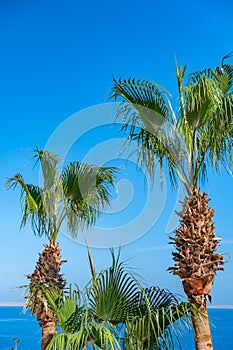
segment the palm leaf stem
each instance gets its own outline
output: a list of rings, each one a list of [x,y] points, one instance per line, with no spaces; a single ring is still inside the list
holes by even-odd
[[[186,114],[184,98],[183,93],[183,81],[184,75],[186,68],[186,67],[183,68],[178,66],[177,62],[176,64],[176,75],[178,83],[178,89],[180,101],[181,108],[182,114],[182,120],[183,118],[186,122]]]
[[[59,218],[58,219],[57,223],[56,224],[55,229],[51,237],[51,242],[54,244],[56,242],[58,233],[59,233],[61,226],[63,222],[66,217],[66,209],[64,206],[63,208]]]

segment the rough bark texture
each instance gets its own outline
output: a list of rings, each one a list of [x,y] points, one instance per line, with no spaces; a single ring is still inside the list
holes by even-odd
[[[192,320],[194,331],[194,338],[195,340],[196,350],[209,350],[213,349],[212,342],[211,334],[210,332],[209,321],[208,317],[207,310],[202,310],[202,315],[196,314],[198,313],[193,312],[192,316]]]
[[[42,337],[41,350],[46,350],[46,349],[53,337],[56,332],[56,323],[52,314],[49,316],[51,317],[47,316],[47,320],[45,324],[43,325],[42,330]],[[48,312],[51,312],[49,309]]]
[[[194,312],[192,316],[194,331],[195,335],[196,349],[212,349],[212,344],[208,316],[206,309],[206,300],[211,301],[210,292],[214,279],[215,274],[217,270],[223,270],[222,266],[224,263],[222,254],[217,254],[216,251],[219,244],[220,238],[215,236],[215,228],[213,222],[214,210],[208,206],[209,200],[206,193],[200,193],[199,188],[194,190],[192,195],[185,198],[183,205],[183,212],[177,214],[181,217],[180,226],[175,232],[175,236],[170,238],[177,251],[173,253],[173,258],[175,262],[175,266],[168,269],[181,278],[184,290],[188,297],[189,302],[195,305],[197,309],[203,313],[202,317]]]
[[[33,274],[27,276],[28,279],[30,279],[29,292],[29,296],[27,304],[28,307],[31,307],[31,313],[36,316],[42,329],[42,342],[41,349],[45,350],[47,346],[56,332],[56,320],[52,312],[49,307],[46,299],[43,295],[41,290],[39,286],[41,285],[48,288],[52,286],[60,289],[64,289],[66,281],[60,273],[61,265],[66,261],[61,261],[61,251],[58,243],[52,244],[48,245],[45,245],[43,252],[39,254],[39,258],[36,264]]]

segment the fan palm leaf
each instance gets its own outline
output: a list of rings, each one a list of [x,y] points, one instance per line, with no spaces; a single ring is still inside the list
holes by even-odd
[[[104,269],[89,282],[80,300],[80,293],[78,293],[79,298],[71,292],[65,294],[52,289],[43,288],[43,292],[46,297],[51,308],[57,316],[58,323],[61,328],[61,332],[53,338],[47,350],[60,349],[80,349],[92,344],[93,348],[107,349],[121,349],[125,347],[134,350],[149,349],[167,349],[173,342],[175,326],[172,331],[171,326],[178,320],[189,319],[189,307],[187,303],[180,303],[176,297],[170,292],[166,290],[161,290],[157,287],[153,287],[144,289],[132,271],[127,270],[125,264],[119,260],[119,253],[116,258],[112,250],[112,264],[109,269]],[[180,324],[177,328],[181,330]]]
[[[76,234],[79,227],[82,229],[90,226],[94,224],[98,216],[100,215],[104,208],[110,204],[111,192],[111,186],[113,189],[116,171],[116,167],[103,167],[76,162],[72,162],[63,169],[60,178],[62,184],[63,196],[66,212],[67,210],[68,226],[74,236]]]
[[[122,117],[122,129],[128,136],[129,140],[137,143],[137,147],[136,151],[138,156],[139,163],[145,165],[151,175],[154,175],[155,166],[159,165],[161,171],[166,167],[168,171],[171,181],[174,185],[177,184],[177,176],[185,185],[187,181],[185,168],[183,170],[183,145],[173,125],[176,120],[175,113],[170,100],[170,96],[166,90],[154,82],[140,79],[129,79],[131,78],[117,81],[114,78],[114,85],[111,91],[111,98],[115,99],[120,96],[123,100],[118,109],[117,118]]]
[[[40,236],[44,234],[48,234],[47,220],[48,220],[46,211],[44,207],[43,197],[41,187],[26,183],[21,174],[15,174],[13,177],[9,178],[6,185],[7,189],[19,187],[21,191],[20,198],[21,206],[22,210],[21,227],[25,226],[28,221],[32,222],[31,223],[32,230],[35,234]]]

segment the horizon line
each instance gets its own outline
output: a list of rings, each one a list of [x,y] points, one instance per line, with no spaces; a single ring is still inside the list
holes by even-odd
[[[21,307],[25,306],[25,303],[23,302],[7,301],[0,301],[0,307],[6,306],[7,308],[7,306],[11,307],[12,305],[12,307],[17,306],[23,306]],[[220,304],[216,305],[209,305],[208,304],[207,309],[215,309],[213,308],[218,309],[216,308],[223,309],[233,309],[233,305],[231,304]]]

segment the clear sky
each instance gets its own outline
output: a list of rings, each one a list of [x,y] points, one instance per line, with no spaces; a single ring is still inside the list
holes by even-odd
[[[90,114],[78,114],[77,134],[98,109],[91,107],[105,102],[111,87],[111,77],[132,76],[151,79],[164,86],[176,97],[174,54],[180,64],[187,64],[190,72],[219,64],[221,57],[233,50],[232,0],[214,1],[183,1],[146,0],[142,2],[137,0],[101,1],[19,1],[10,0],[0,2],[0,105],[1,127],[0,148],[1,160],[0,193],[1,208],[0,213],[0,301],[17,301],[21,292],[11,289],[27,283],[25,275],[32,272],[38,256],[46,240],[34,236],[29,227],[20,231],[20,216],[19,193],[5,190],[6,178],[20,171],[29,183],[38,180],[38,169],[33,169],[30,150],[37,146],[43,148],[51,138],[52,133],[70,116],[89,107]],[[166,228],[177,197],[177,191],[172,191],[168,185],[160,217],[157,208],[163,201],[159,192],[150,207],[155,210],[157,221],[149,231],[133,242],[123,247],[122,259],[132,258],[129,263],[143,276],[149,285],[158,285],[182,295],[180,280],[165,270],[172,265],[171,248],[168,244],[169,233]],[[125,207],[118,213],[103,216],[98,225],[109,229],[110,234],[115,226],[120,227],[141,216],[143,204],[148,202],[144,176],[135,170],[134,164],[123,165],[123,161],[115,155],[109,155],[109,161],[120,166],[122,170],[120,178],[126,180],[118,185],[124,191]],[[219,251],[233,253],[233,179],[224,173],[219,176],[210,173],[209,181],[204,188],[212,198],[211,205],[216,209],[215,220],[217,232],[223,239]],[[60,234],[59,238],[64,258],[69,261],[62,269],[69,281],[77,283],[82,287],[90,278],[85,247]],[[67,159],[84,160],[85,154],[109,139],[111,146],[117,148],[111,142],[118,136],[116,128],[102,126],[101,119],[94,132],[90,127],[80,141],[73,144]],[[232,292],[233,286],[233,268],[231,260],[225,267],[225,272],[218,273],[212,292],[213,304],[233,304]],[[108,249],[93,248],[92,253],[98,270],[111,263]],[[69,134],[67,129],[61,138],[61,144]],[[127,198],[132,200],[127,206]]]

